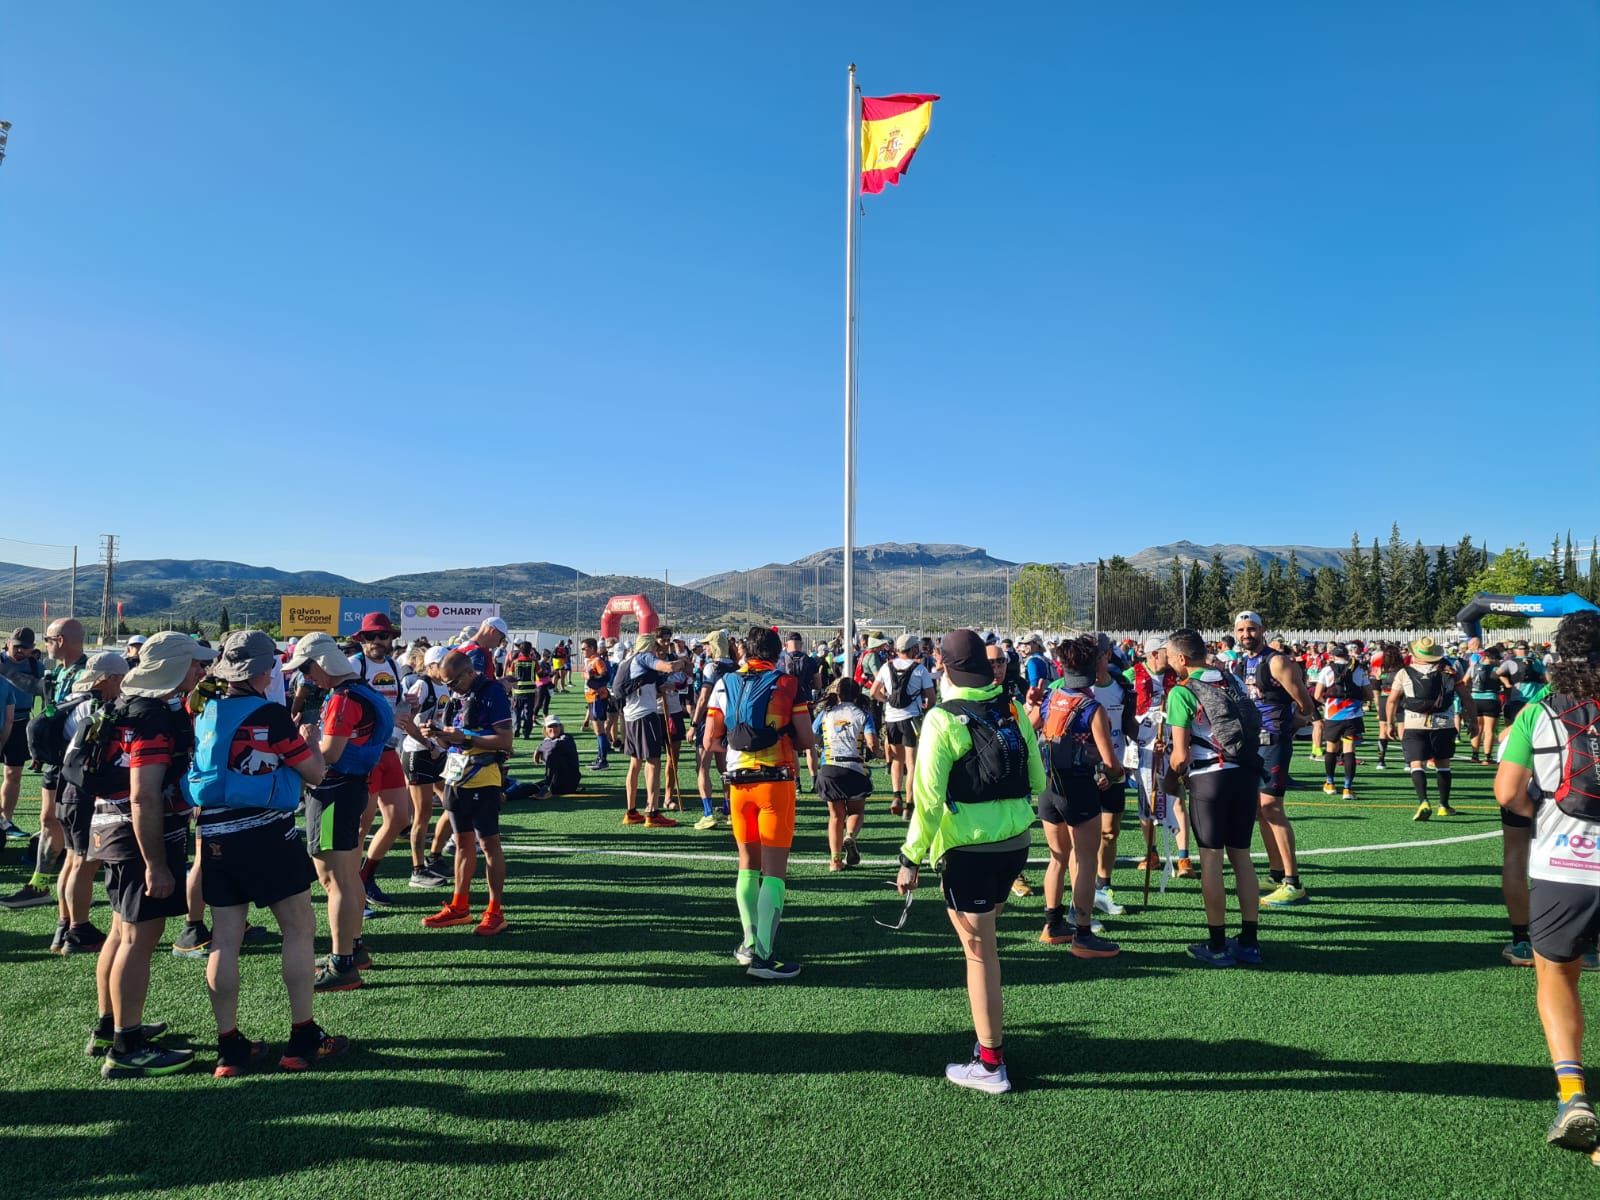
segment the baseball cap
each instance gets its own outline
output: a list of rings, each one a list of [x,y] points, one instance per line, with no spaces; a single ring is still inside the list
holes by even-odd
[[[1167,640],[1165,636],[1157,635],[1151,635],[1144,640],[1143,647],[1143,651],[1147,656],[1156,652],[1164,648],[1167,644]]]
[[[897,650],[903,653],[920,647],[920,636],[906,632],[897,639],[895,645]]]
[[[18,627],[11,634],[10,641],[26,649],[34,648],[36,641],[35,631],[29,627]]]
[[[122,654],[111,651],[102,651],[88,657],[85,666],[74,681],[71,691],[75,693],[86,693],[100,680],[113,676],[126,676],[131,668]]]
[[[985,644],[975,631],[968,629],[959,629],[946,634],[942,640],[940,649],[946,675],[957,686],[971,688],[994,687],[994,672],[988,661]]]
[[[126,645],[131,647],[144,645],[147,639],[144,635],[133,635],[127,641]]]
[[[435,665],[441,662],[449,652],[449,648],[443,645],[429,646],[424,655],[424,666]]]
[[[1259,613],[1253,610],[1241,610],[1234,619],[1234,625],[1244,622],[1253,624],[1259,629],[1265,629],[1265,623]]]
[[[219,663],[213,671],[217,678],[229,682],[243,682],[255,676],[269,673],[277,657],[276,644],[270,636],[259,630],[239,630],[229,634],[223,643]]]
[[[543,721],[544,728],[556,727],[565,728],[560,717],[552,713],[546,716]]]
[[[318,631],[305,635],[295,646],[286,665],[293,670],[314,662],[334,678],[346,678],[356,674],[356,670],[334,639],[327,633]]]
[[[510,631],[509,627],[505,621],[498,617],[494,617],[485,622],[487,626],[496,630],[502,634],[508,636]]]

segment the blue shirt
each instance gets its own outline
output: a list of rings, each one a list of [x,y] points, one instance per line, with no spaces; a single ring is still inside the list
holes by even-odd
[[[1029,656],[1024,665],[1027,683],[1029,688],[1055,681],[1055,671],[1049,660],[1040,654],[1034,654]]]

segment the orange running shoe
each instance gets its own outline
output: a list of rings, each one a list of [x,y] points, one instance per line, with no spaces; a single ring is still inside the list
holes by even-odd
[[[503,912],[486,910],[474,931],[477,936],[494,936],[504,931],[508,927]]]
[[[658,828],[676,827],[679,823],[674,819],[665,816],[659,812],[651,812],[646,814],[643,822],[647,827]]]
[[[1190,879],[1199,877],[1199,873],[1189,857],[1178,857],[1176,873],[1179,878]]]
[[[447,904],[436,913],[422,919],[421,925],[430,928],[440,928],[468,924],[472,923],[472,918],[468,909],[456,909]]]

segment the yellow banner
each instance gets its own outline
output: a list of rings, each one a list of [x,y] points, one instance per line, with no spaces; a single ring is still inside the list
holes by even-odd
[[[282,596],[281,600],[280,623],[280,638],[300,637],[313,632],[324,632],[335,635],[339,632],[340,602],[338,597],[326,596]]]

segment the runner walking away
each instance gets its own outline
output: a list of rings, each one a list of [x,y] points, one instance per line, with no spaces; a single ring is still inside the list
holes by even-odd
[[[1294,734],[1299,723],[1318,715],[1299,663],[1265,642],[1263,618],[1258,613],[1248,610],[1238,613],[1233,627],[1243,654],[1240,663],[1246,693],[1257,709],[1261,728],[1260,743],[1259,822],[1273,888],[1262,900],[1270,908],[1298,906],[1308,902],[1309,897],[1299,875],[1295,835],[1284,806],[1294,751]]]
[[[641,633],[636,640],[634,653],[618,667],[615,693],[622,704],[625,722],[624,749],[630,761],[625,778],[626,809],[622,824],[671,827],[678,823],[661,812],[660,773],[661,757],[666,744],[666,725],[659,694],[659,684],[668,676],[687,667],[687,660],[664,660],[654,653],[657,643],[654,635]],[[637,809],[639,777],[642,769],[645,776],[648,808],[642,815]]]
[[[360,970],[371,963],[362,940],[363,892],[359,860],[362,821],[367,806],[369,777],[387,747],[393,712],[386,701],[358,678],[356,669],[327,633],[306,634],[296,645],[288,663],[326,695],[321,710],[318,749],[327,767],[322,783],[308,790],[304,801],[306,843],[327,896],[331,953],[313,980],[316,991],[348,991],[362,987]]]
[[[884,741],[891,785],[890,813],[897,816],[914,811],[915,798],[914,785],[916,751],[921,720],[928,703],[936,697],[936,685],[927,668],[919,661],[920,643],[916,636],[908,633],[897,639],[896,656],[878,668],[870,686],[870,698],[884,706]]]
[[[1138,727],[1131,686],[1113,666],[1114,647],[1109,637],[1102,632],[1092,636],[1096,646],[1090,691],[1108,718],[1113,758],[1104,760],[1106,785],[1097,789],[1101,812],[1101,832],[1093,908],[1110,916],[1121,916],[1126,909],[1116,900],[1111,884],[1117,856],[1117,845],[1127,805],[1127,779],[1123,763],[1126,745],[1135,735]]]
[[[1483,762],[1493,761],[1496,725],[1503,712],[1502,693],[1502,677],[1497,673],[1502,654],[1500,645],[1496,644],[1482,648],[1471,659],[1471,695],[1474,702],[1475,722],[1474,751],[1469,761],[1477,762],[1481,751]]]
[[[393,901],[376,882],[377,869],[403,831],[412,824],[411,799],[399,752],[404,738],[418,732],[409,707],[401,692],[402,668],[393,655],[392,646],[399,633],[385,612],[367,613],[356,636],[362,648],[350,661],[362,683],[389,706],[391,723],[387,741],[368,778],[368,797],[361,824],[361,836],[363,843],[374,819],[381,813],[381,823],[367,849],[358,871],[367,903],[385,906]]]
[[[1102,835],[1103,795],[1113,787],[1121,789],[1124,773],[1112,734],[1111,718],[1091,687],[1099,653],[1094,637],[1085,635],[1062,642],[1056,650],[1063,672],[1036,702],[1030,698],[1026,711],[1030,726],[1041,735],[1040,753],[1047,783],[1039,794],[1038,811],[1052,856],[1044,875],[1045,924],[1039,940],[1048,944],[1067,943],[1074,956],[1085,958],[1113,957],[1120,952],[1116,944],[1098,937],[1090,927],[1097,889],[1096,873]],[[1062,906],[1064,882],[1071,875],[1072,907],[1070,913]]]
[[[1207,651],[1202,636],[1191,628],[1173,632],[1168,641],[1168,661],[1181,680],[1166,696],[1166,714],[1171,744],[1165,785],[1170,793],[1187,782],[1191,825],[1200,850],[1203,895],[1208,932],[1207,941],[1190,945],[1188,953],[1211,968],[1262,964],[1258,942],[1260,890],[1249,849],[1258,815],[1259,713],[1229,672],[1204,666]],[[1226,938],[1226,897],[1222,860],[1225,852],[1233,870],[1241,923],[1238,938]]]
[[[725,748],[731,825],[739,859],[736,899],[743,935],[733,955],[751,977],[774,981],[791,980],[801,972],[798,962],[778,960],[775,939],[785,902],[787,866],[794,830],[799,752],[813,746],[809,706],[798,698],[798,678],[777,671],[780,644],[776,631],[758,626],[748,632],[745,660],[738,671],[725,673],[714,685],[707,709],[706,746],[713,751]]]
[[[70,869],[64,890],[70,921],[60,952],[65,955],[101,951],[106,937],[91,922],[93,884],[101,863],[90,853],[90,833],[95,797],[84,789],[86,780],[81,766],[83,735],[95,720],[110,720],[109,710],[120,694],[122,683],[130,668],[122,656],[113,652],[100,652],[90,657],[74,683],[64,733],[67,744],[63,759],[61,787],[57,795],[57,808],[64,832]]]
[[[533,796],[540,799],[563,796],[578,791],[582,785],[580,764],[575,741],[565,730],[560,718],[552,714],[545,717],[543,722],[544,738],[536,752],[535,760],[546,768],[544,778],[533,785]]]
[[[1508,728],[1514,722],[1522,707],[1545,689],[1545,669],[1538,659],[1530,656],[1530,648],[1526,639],[1515,642],[1511,656],[1504,656],[1496,672],[1504,684],[1503,711],[1504,721]]]
[[[796,676],[799,682],[799,698],[815,709],[820,695],[820,683],[822,672],[822,663],[820,658],[805,652],[803,635],[791,632],[787,640],[785,649],[778,661],[778,669],[784,673]],[[819,747],[814,747],[806,752],[806,760],[810,778],[809,791],[818,791]]]
[[[1458,739],[1454,714],[1457,700],[1470,705],[1469,685],[1444,662],[1443,650],[1429,636],[1410,643],[1411,664],[1400,669],[1388,694],[1386,717],[1388,725],[1401,731],[1402,747],[1419,805],[1413,819],[1424,822],[1433,815],[1428,796],[1427,767],[1433,767],[1438,784],[1440,816],[1453,816],[1459,811],[1449,805],[1452,777],[1451,765]]]
[[[415,889],[428,889],[451,886],[454,871],[429,855],[429,833],[435,802],[443,789],[442,775],[445,764],[445,751],[442,745],[408,733],[401,746],[402,760],[412,804],[413,820],[409,836],[412,870],[409,886]],[[419,730],[423,722],[438,719],[450,691],[437,672],[448,650],[445,646],[429,647],[422,656],[421,669],[405,680],[405,698]]]
[[[595,639],[587,638],[581,642],[585,663],[585,683],[584,696],[588,719],[592,724],[597,740],[596,756],[589,768],[596,771],[607,769],[609,748],[608,729],[612,705],[610,687],[612,668]]]
[[[0,657],[0,675],[9,686],[12,709],[12,720],[4,740],[0,742],[0,760],[3,764],[3,781],[0,785],[0,826],[8,840],[27,840],[28,834],[14,823],[24,767],[28,760],[27,728],[32,710],[45,688],[45,670],[35,643],[35,632],[29,627],[19,627],[11,634],[5,654]],[[50,898],[33,899],[25,891],[0,902],[5,907],[20,907],[48,903]],[[20,897],[26,900],[27,904],[15,905],[9,902]]]
[[[941,871],[945,906],[966,958],[966,985],[977,1040],[970,1062],[947,1064],[945,1076],[954,1085],[999,1094],[1012,1088],[1005,1063],[1002,992],[995,922],[1027,857],[1034,817],[1033,795],[1045,792],[1048,783],[1033,730],[1018,702],[1007,698],[987,658],[981,638],[972,630],[956,630],[943,637],[940,649],[944,673],[940,702],[928,713],[922,732],[917,784],[925,802],[915,808],[900,855],[896,888],[903,894],[918,887],[921,862],[928,861]]]
[[[469,657],[455,650],[445,656],[440,669],[453,694],[442,722],[431,722],[421,733],[448,746],[444,805],[454,830],[455,848],[454,894],[438,913],[422,919],[423,926],[437,928],[471,923],[470,892],[479,844],[483,849],[488,896],[487,905],[474,931],[479,936],[499,935],[506,927],[503,905],[506,870],[499,829],[504,783],[503,764],[513,745],[511,705],[502,686],[474,670]]]
[[[1162,731],[1165,695],[1180,681],[1168,664],[1165,636],[1153,635],[1143,643],[1143,658],[1127,672],[1134,688],[1134,710],[1138,723],[1137,734],[1125,752],[1124,765],[1135,772],[1143,845],[1154,847],[1155,807],[1158,791],[1172,810],[1177,851],[1176,876],[1187,879],[1199,878],[1190,854],[1190,828],[1187,808],[1179,795],[1165,793],[1156,774],[1158,763],[1166,753],[1167,743]],[[1148,864],[1142,858],[1138,866],[1158,871],[1163,865],[1159,852],[1150,849]]]
[[[861,705],[861,688],[853,679],[842,679],[826,693],[813,721],[812,732],[822,760],[815,789],[828,806],[829,871],[837,871],[860,864],[857,840],[863,824],[866,798],[871,794],[871,779],[866,760],[877,751],[876,729],[869,711]]]
[[[1600,1142],[1600,1120],[1587,1096],[1582,1050],[1585,1021],[1577,983],[1585,955],[1593,955],[1600,930],[1600,871],[1592,854],[1600,835],[1600,757],[1594,750],[1600,735],[1600,614],[1585,612],[1564,616],[1554,635],[1559,661],[1549,667],[1550,694],[1523,707],[1506,738],[1495,778],[1495,798],[1502,807],[1533,821],[1530,859],[1531,937],[1536,977],[1538,1011],[1556,1076],[1558,1109],[1545,1137],[1550,1144],[1590,1154]]]
[[[1345,644],[1335,643],[1330,646],[1328,663],[1319,672],[1314,692],[1316,701],[1322,705],[1321,735],[1323,740],[1325,775],[1324,794],[1336,795],[1335,772],[1343,760],[1343,799],[1352,800],[1356,766],[1355,748],[1364,738],[1364,705],[1371,697],[1370,680],[1364,668],[1353,662],[1352,652]]]
[[[523,641],[517,645],[517,652],[508,664],[508,674],[512,682],[513,735],[517,738],[532,738],[536,717],[534,710],[538,691],[537,673],[540,664],[531,642]]]
[[[96,968],[97,1017],[87,1048],[89,1055],[104,1054],[103,1077],[118,1078],[166,1075],[185,1069],[193,1062],[194,1051],[163,1048],[156,1040],[166,1025],[143,1023],[152,956],[170,918],[187,911],[182,884],[187,868],[188,806],[179,789],[193,749],[193,730],[185,713],[169,704],[192,684],[191,672],[203,648],[185,634],[163,631],[145,643],[139,667],[125,675],[120,696],[110,711],[110,721],[94,724],[96,749],[85,760],[83,791],[94,797],[88,856],[107,864],[106,892],[113,917]]]
[[[213,676],[228,685],[225,695],[208,703],[196,722],[196,753],[184,785],[187,795],[200,810],[198,829],[206,851],[200,856],[202,893],[212,913],[212,948],[207,967],[207,988],[219,1032],[215,1078],[235,1077],[267,1059],[266,1043],[248,1039],[238,1028],[239,960],[250,904],[272,910],[282,935],[282,975],[290,999],[290,1030],[280,1067],[298,1071],[346,1051],[348,1039],[327,1035],[312,1018],[315,922],[309,888],[316,875],[295,818],[303,784],[319,785],[326,771],[320,754],[307,739],[315,739],[315,726],[295,727],[285,706],[267,699],[277,653],[274,641],[262,631],[240,630],[225,638]]]
[[[1388,751],[1391,740],[1396,740],[1396,726],[1390,721],[1388,698],[1397,675],[1405,663],[1400,647],[1392,642],[1379,643],[1368,663],[1368,670],[1373,682],[1378,725],[1378,757],[1375,770],[1388,770]]]
[[[711,750],[707,745],[704,730],[710,699],[716,683],[724,675],[738,668],[728,631],[718,629],[707,636],[704,661],[700,668],[700,688],[692,715],[692,731],[697,752],[696,775],[704,815],[693,826],[698,830],[708,830],[717,826],[719,817],[725,822],[731,819],[731,811],[725,798],[721,806],[715,806],[715,792],[711,784],[711,769],[714,765],[720,778],[726,779],[726,749]]]

